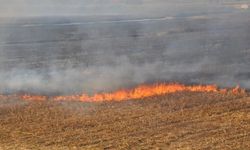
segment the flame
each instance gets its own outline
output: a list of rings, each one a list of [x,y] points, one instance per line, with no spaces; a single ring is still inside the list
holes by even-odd
[[[46,101],[48,98],[45,96],[36,95],[32,95],[24,94],[26,95],[21,95],[20,98],[27,101]]]
[[[59,101],[78,101],[89,102],[110,101],[120,101],[132,99],[139,99],[154,96],[167,94],[184,91],[197,92],[216,92],[223,93],[232,92],[235,94],[245,93],[245,91],[238,86],[235,88],[230,90],[226,89],[220,89],[215,85],[202,85],[184,86],[186,85],[176,83],[172,84],[168,84],[162,83],[163,84],[145,85],[141,85],[133,89],[127,90],[121,90],[109,93],[99,93],[92,96],[86,95],[86,94],[70,96],[58,96],[54,98],[54,100]]]
[[[227,93],[240,94],[244,94],[247,92],[246,91],[238,86],[232,89],[220,89],[215,85],[197,85],[187,86],[182,84],[176,83],[169,84],[165,83],[159,83],[161,84],[145,85],[140,85],[132,89],[125,89],[107,93],[99,93],[92,95],[82,94],[78,95],[60,96],[50,97],[38,95],[29,95],[27,94],[19,96],[22,100],[29,101],[43,101],[51,99],[51,100],[58,101],[72,101],[91,102],[112,101],[119,101],[135,99],[140,99],[153,96],[168,94],[172,93],[185,91],[194,92],[214,92],[223,94]],[[9,96],[0,95],[1,100],[2,99],[6,98]]]

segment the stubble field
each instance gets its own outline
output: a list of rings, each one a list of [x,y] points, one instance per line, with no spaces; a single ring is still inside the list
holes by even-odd
[[[223,94],[215,93],[181,92],[172,94],[152,97],[138,100],[131,100],[120,102],[79,103],[77,102],[54,102],[50,101],[44,102],[26,102],[15,99],[9,99],[1,100],[0,111],[0,149],[242,149],[250,149],[250,101],[249,94],[239,94],[227,93]]]

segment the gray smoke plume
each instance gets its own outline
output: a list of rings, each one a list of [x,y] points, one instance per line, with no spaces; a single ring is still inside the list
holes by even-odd
[[[66,94],[84,92],[89,93],[112,90],[129,87],[144,83],[161,82],[179,82],[189,84],[216,84],[220,86],[227,87],[239,85],[245,88],[250,88],[250,41],[250,11],[247,7],[250,1],[192,0],[108,0],[84,0],[80,1],[72,0],[46,0],[42,1],[34,0],[0,0],[0,93],[26,92],[48,94]]]

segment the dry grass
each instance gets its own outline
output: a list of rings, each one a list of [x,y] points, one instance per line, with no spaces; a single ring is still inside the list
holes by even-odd
[[[55,102],[21,102],[17,100],[3,100],[0,104],[0,149],[240,149],[250,149],[250,98],[246,95],[234,95],[229,93],[224,95],[213,93],[197,93],[183,92],[169,95],[147,98],[143,100],[135,100],[120,102],[94,103],[81,103],[73,102],[69,103]]]

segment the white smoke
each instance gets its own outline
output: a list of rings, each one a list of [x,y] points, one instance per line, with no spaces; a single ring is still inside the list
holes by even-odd
[[[42,1],[34,0],[0,0],[0,93],[25,92],[56,94],[69,93],[107,91],[132,86],[143,83],[167,81],[175,81],[187,83],[216,84],[223,86],[234,86],[238,84],[250,89],[249,76],[249,52],[250,48],[249,41],[249,14],[229,6],[222,1],[162,0],[128,0],[124,1],[118,0],[85,0],[81,1],[73,0],[46,0]]]

